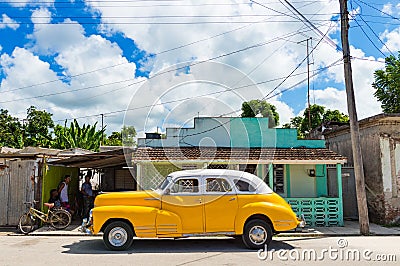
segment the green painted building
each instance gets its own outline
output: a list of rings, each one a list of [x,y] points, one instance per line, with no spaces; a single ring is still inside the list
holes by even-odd
[[[194,128],[166,128],[166,138],[161,139],[159,134],[147,134],[146,138],[138,139],[138,148],[133,156],[136,167],[136,177],[140,189],[148,189],[156,187],[166,175],[174,171],[187,169],[214,168],[232,169],[250,172],[255,174],[265,181],[274,191],[278,193],[288,201],[296,213],[304,215],[308,224],[315,226],[343,226],[342,188],[341,179],[341,165],[346,162],[346,158],[326,149],[324,140],[298,140],[296,129],[268,128],[268,118],[215,118],[205,117],[194,119]],[[328,176],[328,168],[335,168],[335,176]]]

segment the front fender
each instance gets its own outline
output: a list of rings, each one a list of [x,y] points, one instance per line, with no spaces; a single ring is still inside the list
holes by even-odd
[[[141,206],[100,206],[92,209],[93,223],[92,230],[93,234],[98,234],[103,226],[108,220],[113,219],[124,219],[129,221],[133,225],[135,233],[138,237],[156,237],[156,232],[155,223],[157,214],[159,210],[158,208]]]
[[[235,234],[243,234],[244,225],[250,216],[257,215],[261,215],[265,216],[269,218],[275,231],[285,231],[290,230],[296,228],[299,222],[298,221],[296,215],[292,210],[289,205],[285,205],[268,202],[256,202],[252,203],[249,203],[240,208],[236,217],[235,228]]]

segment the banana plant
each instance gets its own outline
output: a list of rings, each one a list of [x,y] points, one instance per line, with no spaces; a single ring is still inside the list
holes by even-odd
[[[80,148],[94,151],[98,151],[105,131],[105,126],[100,130],[96,130],[97,122],[93,125],[88,125],[84,124],[81,127],[78,123],[75,119],[70,123],[70,127],[66,127],[66,122],[64,126],[57,125],[54,132],[55,138],[53,139],[52,146],[54,148],[64,149],[73,148]]]

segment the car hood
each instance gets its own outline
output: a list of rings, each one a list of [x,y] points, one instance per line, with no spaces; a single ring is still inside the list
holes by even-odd
[[[125,206],[148,206],[157,207],[160,203],[160,195],[154,191],[136,191],[132,192],[113,192],[101,194],[97,196],[94,203],[95,207],[110,206],[124,205]]]

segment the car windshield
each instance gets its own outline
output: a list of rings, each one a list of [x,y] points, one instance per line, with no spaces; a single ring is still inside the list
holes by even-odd
[[[157,188],[159,190],[163,191],[168,185],[171,181],[171,177],[169,176],[167,176],[161,183]]]

